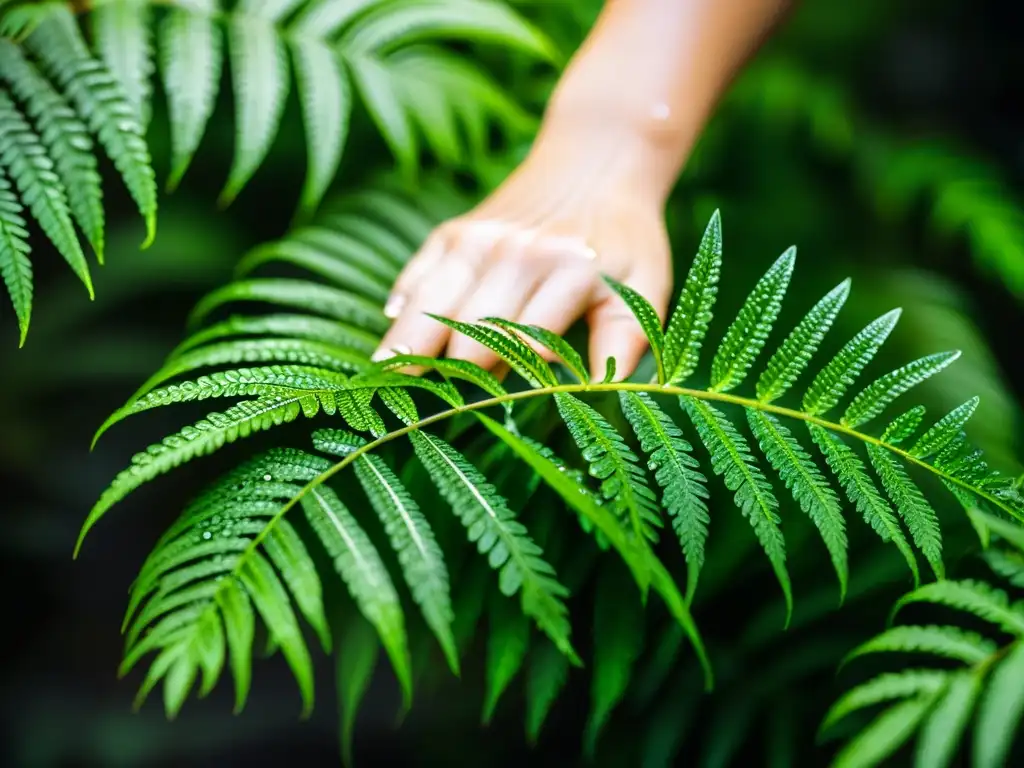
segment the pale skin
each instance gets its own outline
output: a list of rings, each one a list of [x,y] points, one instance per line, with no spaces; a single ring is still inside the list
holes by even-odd
[[[630,375],[647,349],[646,337],[626,306],[599,278],[603,272],[645,296],[664,320],[672,288],[672,260],[664,222],[665,201],[716,102],[735,74],[782,15],[789,0],[608,0],[593,30],[571,60],[551,98],[530,154],[504,183],[474,209],[437,227],[400,274],[384,310],[393,323],[374,357],[379,360],[397,352],[465,359],[492,370],[499,362],[495,353],[427,316],[427,312],[471,323],[492,316],[540,326],[561,334],[583,316],[590,328],[590,359],[593,376],[603,378],[608,357],[616,358],[616,379]],[[549,361],[554,357],[535,346]]]

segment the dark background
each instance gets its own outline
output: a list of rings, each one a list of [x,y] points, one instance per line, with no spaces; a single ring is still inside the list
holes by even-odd
[[[0,309],[0,477],[7,647],[3,675],[4,764],[19,767],[333,765],[338,755],[330,660],[319,657],[318,706],[310,721],[298,721],[299,699],[281,658],[256,663],[251,701],[243,717],[232,717],[230,691],[223,682],[206,702],[189,701],[176,723],[166,723],[157,695],[136,715],[130,712],[136,677],[119,683],[120,623],[130,581],[155,538],[202,483],[238,459],[238,453],[199,462],[133,495],[95,530],[77,563],[69,556],[79,525],[98,494],[138,447],[178,427],[181,413],[161,410],[118,426],[89,454],[91,433],[181,338],[184,316],[200,294],[225,280],[243,248],[284,232],[298,186],[293,168],[303,160],[294,108],[270,160],[234,207],[219,213],[213,204],[231,139],[230,110],[221,104],[220,118],[181,190],[163,198],[157,244],[140,255],[141,228],[121,190],[109,182],[109,265],[97,274],[97,301],[90,305],[53,256],[40,245],[36,266],[40,297],[27,349],[15,351],[13,317]],[[724,210],[728,242],[749,282],[791,240],[802,248],[802,278],[819,294],[847,272],[866,298],[865,316],[892,299],[909,308],[905,347],[943,348],[943,323],[969,342],[966,380],[988,388],[992,442],[1008,451],[1021,446],[1018,412],[1023,387],[1020,298],[974,258],[965,236],[936,236],[924,201],[894,220],[881,217],[842,156],[816,151],[804,134],[725,114],[711,129],[726,153],[687,173],[670,213],[684,269],[701,219],[712,202]],[[1020,191],[1024,177],[1024,8],[1019,3],[978,0],[967,2],[864,4],[863,18],[836,2],[808,2],[767,52],[793,50],[807,72],[828,74],[850,94],[863,118],[911,143],[936,135],[949,138]],[[359,765],[505,764],[564,765],[575,761],[586,710],[586,688],[575,684],[556,708],[536,751],[523,745],[519,691],[508,694],[490,728],[477,726],[483,666],[479,652],[461,682],[423,693],[400,730],[393,729],[398,698],[391,678],[378,674],[360,716],[355,747]],[[710,645],[732,636],[762,609],[766,570],[751,570],[748,584],[702,606],[696,615]],[[828,627],[842,651],[881,628],[889,598],[838,615]],[[601,744],[607,764],[639,764],[625,746],[646,716],[625,711]],[[806,702],[830,702],[841,691],[831,664],[815,670],[811,661],[798,684]],[[341,175],[351,187],[374,166],[359,152]],[[680,764],[690,764],[708,733],[698,726],[684,748]],[[822,765],[829,751],[801,745],[798,764]],[[762,765],[760,738],[751,736],[741,763]],[[731,705],[727,692],[702,702],[703,715]],[[159,118],[151,135],[156,159],[167,157]],[[798,635],[777,637],[781,648],[797,648]],[[907,584],[895,582],[884,595],[897,595]]]

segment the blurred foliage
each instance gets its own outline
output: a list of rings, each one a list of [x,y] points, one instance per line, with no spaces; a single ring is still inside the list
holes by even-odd
[[[107,166],[108,265],[94,274],[95,303],[53,268],[41,237],[34,256],[40,297],[27,348],[0,347],[0,471],[15,500],[5,505],[4,555],[24,574],[30,604],[3,707],[16,735],[3,744],[11,765],[240,765],[262,760],[336,763],[338,726],[323,701],[310,724],[296,725],[291,681],[280,659],[262,664],[245,716],[229,720],[230,691],[218,691],[167,725],[156,703],[131,717],[128,688],[113,681],[122,597],[144,551],[204,483],[235,463],[214,457],[174,483],[126,502],[118,523],[97,534],[74,570],[67,559],[81,514],[134,447],[173,430],[180,420],[156,414],[113,434],[86,460],[89,434],[174,347],[193,299],[224,282],[245,248],[285,233],[302,190],[309,160],[299,99],[285,100],[279,133],[261,167],[232,207],[221,213],[212,207],[237,149],[232,114],[242,108],[226,67],[204,139],[179,191],[162,200],[158,238],[146,253],[135,253],[141,226]],[[1000,18],[995,4],[805,1],[729,92],[681,179],[667,214],[682,270],[711,210],[722,208],[734,279],[723,285],[722,303],[736,307],[769,256],[796,242],[802,267],[791,289],[817,295],[849,273],[857,296],[832,333],[845,338],[894,304],[905,308],[901,325],[878,358],[880,367],[949,347],[964,350],[962,361],[920,391],[930,413],[944,413],[972,392],[982,396],[970,432],[996,466],[1017,473],[1020,442],[1019,302],[1024,296],[1024,222],[1021,218],[1019,157],[987,140],[981,115],[935,101],[925,71],[947,71],[913,45],[924,34],[950,56],[977,56],[962,34],[967,16]],[[827,559],[808,526],[795,516],[789,533],[796,606],[790,630],[781,631],[782,609],[746,524],[715,499],[710,510],[716,524],[694,610],[718,673],[717,691],[699,696],[699,675],[681,636],[660,608],[651,605],[629,685],[596,744],[597,764],[819,765],[832,748],[813,743],[823,714],[841,692],[834,675],[843,656],[883,626],[886,612],[909,585],[899,564],[868,537],[853,537],[850,595],[840,611],[832,587],[815,583]],[[418,702],[397,736],[392,731],[399,695],[383,671],[369,682],[355,729],[357,763],[460,764],[469,755],[486,755],[489,762],[566,765],[577,760],[589,710],[589,673],[572,671],[533,753],[524,745],[522,700],[549,659],[535,640],[485,730],[479,726],[488,651],[483,632],[463,632],[470,649],[460,682],[416,651]],[[557,76],[553,67],[495,46],[437,42],[484,71],[497,92],[510,94],[488,143],[506,153],[452,152],[437,132],[420,136],[417,154],[394,152],[377,116],[355,105],[335,188],[360,190],[370,176],[403,156],[410,190],[430,175],[410,171],[448,167],[448,188],[471,187],[467,202],[505,176]],[[511,2],[565,53],[577,46],[600,8],[598,0]],[[587,616],[598,589],[595,549],[552,527],[544,549],[575,594],[574,612]],[[977,576],[976,539],[958,511],[942,507],[951,576]],[[486,595],[472,593],[484,574],[469,558],[449,561],[457,615],[485,617]],[[163,100],[154,100],[148,138],[159,179],[168,176],[173,138]],[[548,493],[534,496],[527,520],[532,530],[562,509]],[[317,690],[328,691],[337,674],[318,659]],[[497,484],[509,495],[523,482],[513,474]],[[485,441],[464,446],[469,456],[484,456]],[[334,594],[328,603],[351,612],[345,597]],[[782,311],[781,324],[796,323],[795,308]]]

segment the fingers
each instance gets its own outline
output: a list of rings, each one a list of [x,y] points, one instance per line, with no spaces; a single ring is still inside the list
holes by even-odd
[[[505,319],[518,318],[544,275],[540,263],[517,255],[505,255],[490,266],[479,285],[466,300],[457,313],[457,319],[463,322],[474,323],[485,317],[499,317]],[[448,346],[448,356],[469,361],[486,368],[491,368],[500,360],[493,351],[465,335],[456,333],[451,336]]]
[[[575,264],[556,268],[533,294],[519,316],[518,322],[527,325],[536,325],[560,335],[564,334],[584,312],[593,299],[596,271],[591,265]],[[555,354],[530,339],[524,339],[548,362],[558,359]]]
[[[615,380],[623,380],[634,371],[648,347],[648,341],[639,323],[621,298],[605,286],[601,286],[601,297],[588,312],[588,322],[591,331],[590,344],[590,354],[592,377],[596,380],[604,379],[608,357],[614,357],[616,362]],[[670,286],[667,276],[660,276],[655,270],[642,267],[622,281],[649,300],[660,317],[664,320]]]

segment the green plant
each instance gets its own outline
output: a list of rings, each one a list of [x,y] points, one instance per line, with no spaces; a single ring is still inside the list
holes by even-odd
[[[908,667],[898,672],[881,674],[846,693],[830,710],[821,726],[824,731],[858,710],[893,702],[854,738],[838,756],[837,766],[872,765],[890,756],[918,731],[915,764],[925,766],[946,766],[952,764],[963,735],[976,711],[971,763],[979,768],[993,768],[1006,764],[1024,709],[1024,602],[1010,603],[1006,592],[981,580],[940,581],[921,587],[903,597],[893,609],[893,615],[908,605],[926,603],[961,611],[964,624],[977,621],[1011,639],[1001,642],[957,625],[902,625],[893,627],[855,649],[847,657],[847,661],[871,654],[902,653],[924,656],[946,667]],[[1005,546],[987,548],[984,555],[995,571],[1019,591],[1024,581],[1024,532],[1020,527],[984,513],[976,512],[987,535],[994,533],[1005,540]]]
[[[352,430],[316,430],[312,452],[279,448],[253,459],[215,484],[188,508],[157,545],[133,587],[124,671],[155,650],[142,695],[164,678],[167,710],[175,713],[201,671],[203,692],[215,685],[230,649],[239,707],[248,690],[255,607],[297,676],[307,707],[312,703],[309,655],[295,616],[295,606],[328,645],[317,568],[286,513],[298,505],[367,620],[375,627],[408,699],[412,692],[407,623],[394,585],[349,491],[340,494],[326,483],[351,465],[384,528],[426,621],[455,672],[459,669],[444,559],[432,533],[437,512],[421,512],[412,492],[377,452],[408,436],[419,462],[498,576],[502,593],[521,597],[521,608],[571,663],[577,661],[566,613],[566,590],[513,507],[453,442],[478,420],[507,457],[519,457],[603,545],[616,549],[640,588],[633,602],[652,589],[662,597],[711,675],[689,607],[697,586],[708,528],[708,481],[672,416],[659,403],[659,395],[678,402],[764,550],[784,593],[788,616],[793,606],[778,499],[750,444],[723,408],[742,409],[757,446],[822,536],[844,595],[848,578],[846,522],[838,495],[786,422],[803,422],[849,500],[879,537],[895,545],[918,580],[917,548],[940,579],[944,572],[938,517],[905,466],[940,479],[975,519],[978,503],[1024,520],[1024,504],[1013,482],[989,468],[962,431],[978,401],[972,397],[909,443],[924,418],[923,408],[911,408],[874,437],[862,430],[899,397],[956,360],[957,352],[929,355],[881,376],[854,396],[840,419],[828,418],[878,351],[899,318],[895,310],[870,323],[822,367],[809,364],[849,294],[846,280],[815,304],[773,353],[757,380],[754,398],[734,394],[768,342],[793,270],[796,250],[788,249],[756,284],[716,350],[707,388],[682,386],[697,373],[722,270],[719,215],[710,222],[666,330],[644,299],[611,280],[649,336],[656,375],[652,381],[589,381],[583,359],[567,342],[542,330],[492,318],[475,325],[436,318],[495,350],[527,387],[508,390],[490,374],[465,362],[398,355],[375,365],[366,359],[385,323],[379,309],[389,279],[431,224],[404,196],[385,187],[342,199],[323,220],[244,258],[241,272],[273,260],[303,267],[331,285],[247,276],[200,301],[192,320],[199,323],[228,302],[256,300],[294,309],[298,295],[307,314],[236,316],[197,331],[100,431],[135,413],[174,403],[229,397],[249,397],[147,448],[104,492],[83,526],[82,537],[113,505],[150,479],[256,431],[324,412]],[[530,425],[513,408],[550,397],[598,487],[526,432]],[[654,549],[667,516],[679,539],[689,570],[685,596]],[[614,394],[656,484],[624,434],[580,394]],[[273,364],[227,370],[166,386],[166,382],[204,367],[244,362]],[[778,405],[802,374],[814,375],[798,408]],[[444,400],[449,408],[422,417],[414,392]],[[889,500],[884,497],[847,439],[862,444]],[[613,706],[622,691],[599,676],[603,706]],[[401,373],[409,365],[423,365],[441,374],[440,380]],[[553,349],[565,367],[545,364],[532,345]],[[452,380],[465,380],[484,393],[467,401]],[[492,407],[506,414],[504,425],[483,412]],[[445,438],[426,428],[456,424]],[[370,249],[352,249],[353,238]]]
[[[32,275],[24,211],[26,207],[92,294],[90,272],[73,224],[77,223],[102,264],[104,209],[91,130],[116,165],[146,221],[148,246],[155,234],[157,202],[155,177],[144,135],[152,109],[156,49],[167,100],[173,152],[168,187],[175,188],[196,154],[215,106],[223,70],[230,68],[236,114],[234,159],[220,202],[233,200],[266,159],[281,124],[293,68],[307,136],[308,169],[299,209],[313,212],[338,172],[355,102],[351,83],[409,179],[420,165],[420,140],[442,164],[459,165],[483,154],[490,142],[489,129],[496,125],[504,135],[528,135],[535,122],[467,56],[427,44],[447,39],[500,45],[546,61],[558,60],[550,40],[497,0],[359,0],[349,3],[315,0],[221,3],[211,0],[171,2],[164,8],[144,0],[108,0],[89,13],[95,52],[90,50],[69,7],[58,3],[6,3],[0,9],[0,270],[14,306],[24,344],[32,306]]]

